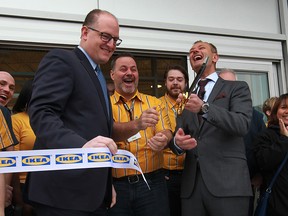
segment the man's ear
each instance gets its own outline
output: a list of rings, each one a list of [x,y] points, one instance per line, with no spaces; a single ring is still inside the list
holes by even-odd
[[[219,59],[219,55],[215,53],[213,53],[212,62],[216,63]]]
[[[110,76],[113,81],[114,81],[114,71],[112,70],[110,70]]]

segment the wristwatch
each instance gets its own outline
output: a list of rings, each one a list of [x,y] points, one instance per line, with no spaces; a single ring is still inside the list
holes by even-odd
[[[202,115],[208,113],[209,109],[209,103],[208,102],[204,102],[202,105],[200,112],[198,114]]]

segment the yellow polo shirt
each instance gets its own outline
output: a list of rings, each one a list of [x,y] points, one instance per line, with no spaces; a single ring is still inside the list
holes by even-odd
[[[11,116],[12,120],[13,130],[16,137],[19,140],[19,144],[14,147],[15,152],[16,151],[23,150],[31,150],[33,149],[36,137],[30,125],[29,117],[27,113],[28,112],[21,112]],[[21,173],[19,174],[21,183],[25,183],[26,179],[27,173]]]
[[[18,143],[14,134],[12,130],[11,119],[10,115],[9,110],[4,107],[1,107],[0,110],[0,125],[1,123],[0,130],[0,150],[5,149]]]
[[[185,154],[178,156],[173,153],[169,148],[168,148],[164,150],[164,163],[163,168],[170,170],[183,170],[184,166],[184,164]],[[159,98],[165,106],[165,108],[168,114],[171,125],[172,131],[174,132],[176,125],[176,123],[177,111],[175,107],[176,101],[174,100],[166,94],[165,95],[160,98]]]
[[[163,151],[158,152],[154,151],[147,145],[147,141],[157,133],[166,129],[171,130],[171,126],[169,120],[168,114],[164,104],[157,98],[152,96],[141,93],[137,91],[130,101],[128,101],[122,97],[125,102],[129,108],[133,107],[132,112],[132,119],[140,118],[141,114],[146,110],[150,108],[156,107],[156,109],[160,114],[159,121],[155,127],[149,127],[139,132],[141,136],[139,139],[129,142],[126,140],[121,142],[117,142],[118,148],[121,149],[127,150],[134,154],[138,161],[143,172],[143,173],[147,173],[155,171],[163,167]],[[125,108],[124,104],[120,98],[121,96],[117,91],[110,97],[112,106],[113,118],[115,122],[126,122],[130,121],[130,113]],[[118,178],[131,175],[140,174],[136,171],[131,169],[112,169],[113,177]]]

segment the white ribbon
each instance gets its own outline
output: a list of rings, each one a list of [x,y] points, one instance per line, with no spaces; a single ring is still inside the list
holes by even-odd
[[[64,170],[71,169],[97,168],[102,167],[123,168],[127,168],[134,169],[140,172],[143,178],[149,189],[150,188],[141,169],[137,160],[134,155],[130,152],[125,150],[118,150],[116,154],[112,155],[108,148],[69,148],[67,149],[53,149],[41,150],[19,151],[4,151],[0,152],[0,173],[32,172],[39,171]]]

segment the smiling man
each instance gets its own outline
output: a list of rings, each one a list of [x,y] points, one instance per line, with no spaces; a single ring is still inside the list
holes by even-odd
[[[12,99],[14,93],[15,87],[15,82],[14,78],[10,75],[10,73],[4,71],[0,71],[0,105],[5,106],[9,103],[8,102]]]
[[[248,131],[252,112],[252,104],[250,92],[248,85],[242,81],[228,81],[218,77],[216,70],[216,64],[219,58],[216,47],[211,43],[200,41],[196,41],[190,50],[189,56],[191,65],[194,71],[198,73],[202,65],[205,58],[209,57],[206,68],[193,93],[189,96],[182,115],[182,121],[181,125],[177,124],[175,137],[171,147],[175,153],[180,154],[186,152],[185,165],[182,177],[181,193],[182,203],[182,216],[216,216],[223,215],[244,216],[248,215],[249,202],[249,198],[252,194],[243,138]],[[207,85],[200,85],[205,82]],[[179,99],[183,99],[180,94]],[[201,89],[201,94],[198,95]]]
[[[108,147],[113,155],[117,152],[117,146],[111,138],[113,122],[108,94],[104,77],[100,69],[100,65],[108,61],[121,41],[119,37],[119,26],[117,18],[109,12],[96,9],[88,13],[81,28],[81,36],[80,45],[73,50],[54,49],[43,58],[35,75],[32,94],[28,112],[31,124],[36,136],[34,149],[90,148],[103,147]],[[67,216],[75,215],[79,216],[106,215],[106,211],[115,201],[112,197],[112,180],[110,167],[102,168],[59,171],[36,172],[32,173],[26,182],[28,186],[28,199],[36,204],[36,211],[38,216],[56,215]]]
[[[166,90],[166,94],[159,99],[165,104],[165,109],[167,110],[169,118],[173,132],[174,132],[176,125],[177,110],[177,106],[176,101],[180,93],[186,93],[189,81],[188,74],[185,68],[180,65],[170,65],[167,69],[164,74],[164,79]],[[168,192],[169,196],[170,216],[177,216],[181,215],[181,202],[180,195],[181,181],[182,171],[184,167],[184,162],[185,154],[180,155],[176,155],[168,148],[164,150],[164,162],[165,176],[167,184]]]
[[[13,96],[15,88],[15,81],[13,77],[9,73],[4,71],[0,71],[0,119],[1,123],[0,134],[0,150],[9,150],[9,151],[13,150],[13,146],[18,143],[12,129],[11,117],[10,112],[7,108],[5,108]],[[10,184],[12,178],[12,174],[6,174],[4,179],[4,174],[0,174],[0,215],[4,215],[4,205],[5,207],[5,214],[8,215],[8,211],[13,210],[13,208],[11,204],[12,200],[12,188]]]
[[[135,155],[144,174],[152,190],[148,189],[140,173],[134,170],[128,169],[113,169],[113,177],[115,189],[117,193],[117,203],[110,211],[109,216],[122,216],[126,215],[143,216],[165,216],[169,215],[169,209],[167,189],[163,169],[163,150],[172,137],[170,124],[167,112],[164,105],[158,98],[138,92],[139,74],[135,58],[129,53],[122,53],[114,58],[111,64],[111,78],[114,82],[115,86],[115,92],[111,97],[113,116],[115,122],[114,129],[121,127],[122,129],[121,137],[117,136],[117,141],[118,148],[130,151]]]

